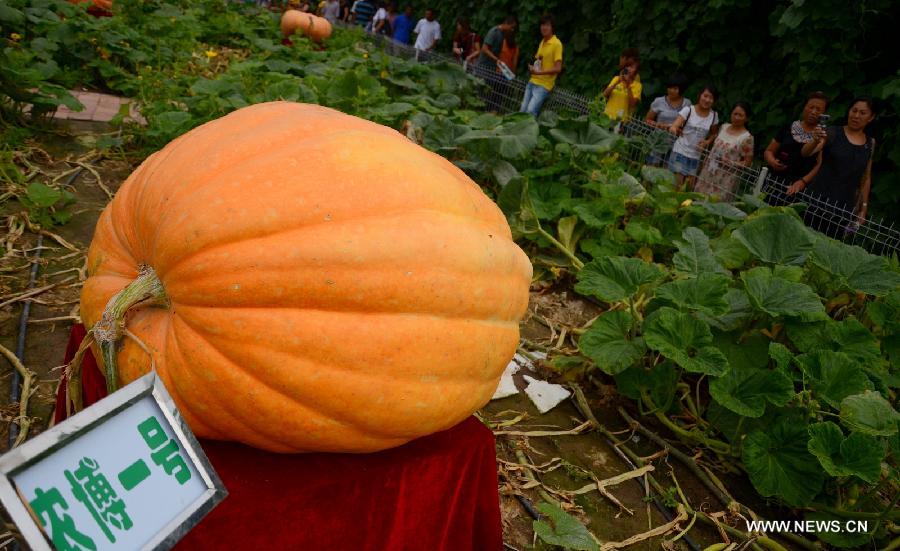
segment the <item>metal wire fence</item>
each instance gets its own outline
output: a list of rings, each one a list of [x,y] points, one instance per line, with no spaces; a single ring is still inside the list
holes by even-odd
[[[769,172],[767,167],[754,167],[728,161],[706,149],[699,152],[698,173],[691,188],[719,201],[731,201],[746,194],[761,196],[768,205],[777,206],[806,203],[803,218],[808,227],[846,243],[859,246],[874,254],[889,256],[900,255],[900,229],[881,219],[861,219],[850,205],[839,204],[819,196],[811,190],[804,190],[794,194],[787,193],[791,183]],[[635,163],[666,167],[676,138],[668,130],[640,120],[633,119],[619,126],[619,131],[626,137],[628,158]],[[467,71],[486,83],[482,98],[488,111],[506,113],[519,112],[527,82],[519,78],[508,79],[493,66],[481,66],[476,62],[465,67]],[[384,35],[369,33],[376,45],[390,55],[425,63],[447,62],[461,63],[459,59],[437,52],[426,52],[398,42]],[[556,86],[543,106],[543,110],[587,115],[590,111],[588,98]]]

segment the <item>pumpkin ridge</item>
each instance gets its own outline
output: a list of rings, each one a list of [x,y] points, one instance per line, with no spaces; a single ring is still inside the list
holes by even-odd
[[[299,154],[304,151],[303,145],[322,140],[322,135],[303,133],[308,129],[284,120],[286,115],[272,108],[272,113],[267,113],[268,109],[254,109],[271,116],[264,119],[254,118],[241,124],[240,133],[245,135],[255,133],[260,134],[265,133],[264,138],[284,140],[284,144],[277,148],[270,148],[263,152],[252,152],[240,154],[245,151],[239,148],[234,150],[226,162],[214,172],[205,174],[199,182],[193,182],[187,193],[192,193],[218,176],[249,160],[263,160],[270,156],[283,156],[295,151]],[[213,141],[206,135],[234,123],[230,118],[234,113],[210,121],[183,134],[149,157],[141,166],[152,163],[155,171],[142,179],[151,182],[156,176],[156,170],[178,152],[179,142],[198,142]],[[341,118],[352,119],[359,126],[355,128],[329,131],[328,137],[357,133],[365,134],[370,137],[389,138],[410,145],[415,145],[397,131],[370,121],[356,118],[333,109],[290,102],[269,102],[262,104],[256,104],[242,110],[277,104],[301,105],[311,111],[321,114],[338,114]],[[281,126],[269,124],[273,122],[282,122]],[[166,158],[159,157],[162,152],[166,152]],[[222,146],[210,146],[214,151]],[[243,115],[242,119],[250,118]]]
[[[193,196],[204,191],[210,183],[214,183],[237,166],[249,161],[257,161],[261,163],[270,156],[284,156],[296,150],[297,156],[304,151],[304,146],[311,142],[317,142],[323,139],[322,135],[312,136],[302,134],[296,135],[292,134],[278,138],[289,141],[286,146],[269,150],[262,154],[254,153],[241,156],[238,149],[233,158],[238,159],[192,183],[188,188],[176,197],[179,202],[190,202]],[[332,131],[326,135],[330,139],[356,133],[369,137],[375,134],[379,137],[385,137],[406,145],[416,147],[413,143],[396,131],[371,123],[372,128],[367,127]],[[434,161],[434,169],[442,171],[459,183],[462,189],[471,192],[477,184],[467,182],[460,177],[465,177],[464,172],[457,173],[444,166],[444,159],[438,155],[426,150],[429,159]],[[156,220],[156,229],[152,238],[146,244],[148,249],[154,249],[159,240],[159,232],[167,223],[166,210],[160,207]],[[486,200],[481,205],[477,205],[472,209],[475,213],[484,208],[495,208],[499,214],[499,210],[490,200]],[[137,195],[143,200],[143,190],[148,189],[147,183],[156,176],[155,172],[143,179],[144,183]],[[140,213],[139,203],[137,199],[131,209]],[[478,200],[467,192],[467,198],[472,202]],[[489,222],[493,224],[504,219],[502,215],[498,218]],[[509,231],[500,226],[496,227],[501,231]],[[252,129],[242,129],[242,132],[248,132]],[[177,149],[171,148],[169,155]],[[182,135],[187,138],[190,133]],[[215,123],[223,119],[216,119]],[[297,129],[298,133],[303,129]]]
[[[178,320],[187,325],[189,329],[219,356],[231,364],[238,367],[243,374],[271,391],[299,405],[304,409],[340,424],[343,428],[381,440],[399,440],[408,441],[418,435],[417,431],[404,427],[391,425],[387,431],[384,427],[366,422],[364,418],[354,420],[351,413],[342,411],[338,404],[324,400],[317,400],[316,396],[307,394],[290,394],[258,377],[255,372],[242,367],[242,363],[230,357],[228,353],[212,342],[186,319],[182,317]],[[428,418],[432,424],[445,428],[452,426],[444,418]],[[442,377],[442,382],[457,383],[460,387],[466,382],[465,378],[450,379],[445,373]],[[350,377],[361,377],[366,374],[362,371],[340,371]],[[296,356],[275,351],[274,354],[294,359]],[[484,381],[495,380],[499,381],[500,373],[495,377],[485,378]],[[482,391],[489,395],[493,394],[493,390],[489,391]],[[316,365],[315,361],[309,360],[309,365]],[[480,400],[482,406],[489,400]],[[378,374],[373,372],[372,377],[377,378]],[[458,422],[469,415],[464,415]],[[251,343],[243,346],[253,346]]]
[[[345,309],[313,307],[285,306],[261,306],[247,305],[243,306],[237,305],[223,306],[203,305],[172,301],[173,305],[177,304],[181,308],[189,308],[227,310],[233,309],[238,310],[287,310],[321,312],[337,314],[360,315],[386,315],[409,316],[427,317],[445,320],[455,320],[476,322],[488,325],[511,326],[516,326],[520,323],[514,319],[495,319],[477,318],[461,315],[452,315],[423,311],[361,310],[357,307]]]
[[[243,419],[229,408],[231,402],[222,399],[219,392],[209,392],[205,394],[210,401],[218,405],[217,414],[223,414],[228,418],[229,429],[224,431],[221,426],[212,426],[215,432],[233,433],[232,424],[241,427],[252,427],[245,431],[265,442],[270,447],[266,449],[292,449],[279,441],[278,437],[267,433],[263,433],[248,421],[253,420]],[[167,346],[171,342],[176,351],[176,356],[181,362],[169,362],[173,365],[167,365],[166,369],[170,371],[175,363],[185,369],[176,369],[180,372],[179,376],[195,384],[189,385],[202,389],[206,383],[202,381],[196,385],[198,377],[190,368],[184,367],[190,364],[184,353],[184,348],[178,338],[178,332],[175,328],[175,323],[170,323],[171,338],[167,337]],[[229,359],[213,348],[216,353],[225,361],[231,364],[239,370],[244,371]],[[178,404],[179,409],[190,402],[179,392],[182,399]],[[238,440],[247,443],[251,438],[241,438]],[[208,342],[203,336],[199,335],[208,346]],[[197,333],[191,327],[187,326],[190,331]],[[217,415],[216,420],[221,422]]]
[[[182,315],[174,314],[171,316],[178,316],[179,321],[188,325],[196,334],[204,336],[204,341],[213,345],[202,330],[197,328],[198,323],[197,320],[191,318],[190,314],[185,315],[182,309]],[[337,366],[337,370],[350,373],[356,373],[357,371],[350,368],[339,363],[322,364],[333,368]],[[482,381],[489,381],[493,379],[499,379],[500,373],[487,375],[482,371]],[[290,357],[299,358],[307,360],[312,364],[316,363],[314,358],[293,354],[289,354]],[[472,375],[460,375],[456,380],[472,380]],[[475,320],[460,318],[457,321],[463,321],[475,323],[481,323],[481,320]],[[514,326],[514,322],[510,322],[496,325]],[[341,312],[319,310],[328,314],[339,313],[343,313]],[[417,317],[427,317],[419,314],[411,314]],[[421,374],[411,374],[410,378],[417,376],[421,376]],[[439,316],[427,316],[442,319],[446,319]],[[453,374],[446,377],[454,380]],[[250,343],[245,346],[254,346]],[[229,359],[235,363],[239,363],[233,360]],[[401,379],[406,377],[399,376]],[[189,306],[188,309],[193,308]],[[393,375],[397,376],[395,372]]]
[[[110,201],[108,215],[106,211],[101,216],[100,222],[106,226],[105,230],[100,229],[106,233],[112,233],[115,241],[118,247],[116,252],[121,252],[128,256],[123,259],[133,267],[133,273],[130,278],[131,280],[138,276],[138,266],[141,262],[135,255],[131,245],[125,237],[120,234],[114,222],[115,216],[113,210],[117,208],[114,206],[115,201]],[[98,232],[95,228],[95,234]]]
[[[138,198],[143,201],[144,191],[149,188],[148,183],[153,181],[156,174],[156,169],[178,151],[177,143],[183,141],[208,141],[207,135],[212,134],[221,127],[227,127],[233,120],[228,120],[228,114],[191,130],[175,139],[151,157],[155,159],[159,154],[168,150],[166,157],[154,162],[156,166],[152,173],[140,180],[145,184],[138,189]],[[238,147],[219,170],[206,175],[197,182],[193,182],[184,195],[178,197],[179,200],[186,200],[204,187],[241,164],[254,159],[263,159],[271,155],[284,155],[284,148],[272,148],[261,155],[253,152],[240,155],[244,151]],[[271,122],[281,120],[285,116],[271,105],[276,104],[290,104],[294,102],[270,102],[245,108],[271,115],[265,118],[258,117],[251,119],[252,123],[244,121],[241,128],[241,134],[249,134],[260,128],[268,130]],[[159,230],[165,226],[165,209],[161,209],[156,220],[156,230],[150,241],[144,245],[153,250],[158,242]],[[298,141],[303,143],[317,139],[317,136],[291,134],[282,137],[290,145],[296,145]],[[141,212],[140,203],[137,197],[131,207],[133,212]],[[303,128],[295,128],[285,122],[285,128],[301,132]],[[305,109],[305,110],[323,112],[318,109]],[[250,119],[246,115],[241,119]],[[268,131],[273,135],[278,132]],[[403,137],[398,133],[392,132],[398,136]]]
[[[198,331],[183,318],[177,318],[180,322],[206,345],[217,357],[231,365],[231,371],[250,379],[264,389],[289,402],[292,406],[301,408],[313,416],[325,417],[304,403],[301,398],[289,395],[265,381],[230,358],[211,343],[203,333]],[[338,426],[342,429],[352,433],[355,438],[381,441],[390,440],[395,442],[399,440],[407,441],[410,439],[396,436],[387,438],[379,437],[373,438],[371,434],[365,433],[350,422],[332,412],[327,416],[326,421]],[[279,437],[264,430],[271,427],[264,424],[257,426],[257,418],[252,416],[252,411],[247,412],[251,417],[243,418],[230,411],[226,411],[232,419],[238,421],[245,427],[251,427],[251,432],[256,435],[265,434],[263,439],[270,442]],[[208,395],[213,397],[218,404],[224,404],[219,398],[219,393],[213,392]],[[291,445],[286,445],[279,440],[275,440],[275,444],[280,447],[285,446],[292,450],[296,448]],[[183,347],[179,343],[178,347],[179,355],[182,360],[186,359],[182,351]],[[178,342],[177,331],[173,330],[176,342]],[[181,373],[190,372],[189,368]],[[246,443],[248,440],[240,440]],[[186,365],[187,361],[181,363]]]
[[[316,227],[326,224],[334,225],[355,223],[360,221],[396,218],[418,213],[432,213],[449,216],[466,220],[473,227],[484,230],[503,237],[504,242],[518,247],[507,233],[509,229],[490,225],[487,221],[467,216],[463,214],[423,207],[408,209],[399,209],[395,211],[376,213],[369,215],[319,221],[301,224],[297,226],[273,228],[272,231],[257,234],[238,237],[230,236],[219,242],[211,243],[193,251],[177,260],[175,264],[163,267],[154,266],[155,262],[146,262],[155,268],[161,279],[185,262],[191,260],[196,256],[219,248],[257,239],[264,239],[284,233],[301,231],[307,228]],[[155,256],[155,246],[148,251],[151,256]],[[164,227],[164,222],[161,218],[158,224],[160,228]]]

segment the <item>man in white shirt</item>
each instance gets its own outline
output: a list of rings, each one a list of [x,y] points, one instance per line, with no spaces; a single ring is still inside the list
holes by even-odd
[[[425,17],[418,22],[414,30],[417,35],[415,43],[415,49],[423,51],[432,51],[436,44],[441,38],[441,31],[440,24],[435,19],[434,10],[430,8],[425,11]]]

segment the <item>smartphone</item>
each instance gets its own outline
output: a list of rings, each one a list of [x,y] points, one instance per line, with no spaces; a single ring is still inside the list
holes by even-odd
[[[818,116],[818,125],[823,128],[825,128],[831,116],[827,114],[823,114]]]

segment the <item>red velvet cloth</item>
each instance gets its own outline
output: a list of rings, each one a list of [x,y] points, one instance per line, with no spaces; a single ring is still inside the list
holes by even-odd
[[[427,550],[431,551],[502,550],[502,534],[493,433],[472,416],[452,429],[415,440],[398,448],[370,454],[275,454],[230,442],[201,440],[201,445],[230,495],[178,544],[179,549],[331,550],[336,551]],[[105,396],[105,382],[90,351],[83,362],[83,387],[85,407]],[[78,324],[72,330],[65,361],[72,359],[86,331]],[[65,419],[63,396],[57,395],[56,420]]]

